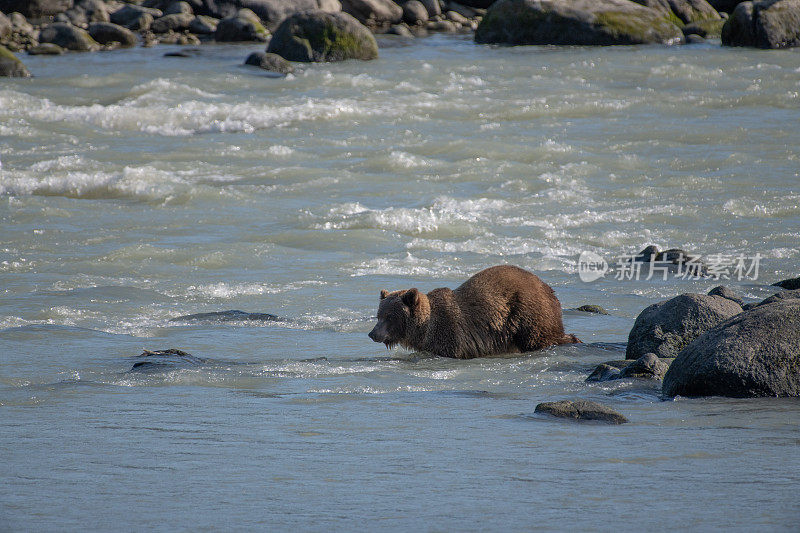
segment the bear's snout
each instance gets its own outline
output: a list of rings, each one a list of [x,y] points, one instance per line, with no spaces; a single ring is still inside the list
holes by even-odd
[[[379,329],[379,325],[376,325],[368,335],[375,342],[383,342],[385,337],[385,334],[381,331]]]

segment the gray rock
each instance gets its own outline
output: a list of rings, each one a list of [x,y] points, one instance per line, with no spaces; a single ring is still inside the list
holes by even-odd
[[[424,24],[429,18],[428,12],[424,5],[419,0],[410,0],[405,2],[402,7],[403,13],[402,17],[404,22],[410,25]]]
[[[651,43],[674,44],[683,42],[683,35],[679,28],[656,11],[627,0],[499,0],[490,7],[475,32],[475,42],[484,44],[535,45],[622,45]]]
[[[598,421],[616,424],[620,424],[628,422],[627,418],[621,414],[607,406],[595,402],[584,400],[570,401],[546,402],[537,405],[535,409],[535,413],[541,413],[550,415],[555,417],[582,420]]]
[[[318,9],[322,11],[333,13],[342,11],[341,1],[337,0],[318,0]]]
[[[332,1],[308,0],[216,0],[212,1],[206,0],[206,4],[214,4],[211,8],[202,13],[196,10],[197,14],[207,14],[219,18],[226,18],[236,15],[239,9],[245,8],[253,11],[265,25],[271,29],[275,27],[285,18],[295,13],[304,11],[321,9],[324,4],[325,10],[335,9],[336,5]]]
[[[378,57],[377,43],[372,33],[354,18],[346,13],[331,13],[317,11],[294,14],[281,23],[270,41],[267,52],[277,54],[291,61],[315,62],[353,59],[370,60]]]
[[[624,368],[620,373],[620,378],[662,379],[668,370],[669,366],[653,353],[648,353],[637,359]]]
[[[441,10],[441,6],[438,0],[420,0],[420,1],[426,9],[430,18],[436,16],[441,15],[442,11]]]
[[[0,12],[7,13],[18,12],[28,18],[38,18],[52,16],[64,12],[73,6],[73,0],[0,0]]]
[[[427,30],[436,32],[449,33],[458,32],[458,27],[452,21],[446,20],[442,20],[438,21],[429,21],[426,26]]]
[[[0,77],[30,77],[30,73],[23,63],[15,55],[2,45],[0,45]]]
[[[110,22],[110,15],[106,3],[101,0],[79,0],[75,5],[83,10],[88,23],[95,22]]]
[[[460,0],[459,4],[473,8],[486,9],[488,8],[496,2],[496,0]]]
[[[777,293],[757,303],[753,304],[752,303],[750,308],[759,307],[764,305],[768,305],[781,302],[785,300],[792,300],[800,298],[800,288],[795,290],[790,290]]]
[[[194,11],[191,5],[184,1],[176,1],[170,3],[163,11],[164,15],[177,14],[187,14],[194,15]]]
[[[587,305],[583,305],[575,309],[577,311],[589,313],[594,313],[604,315],[610,314],[602,307],[598,305],[588,304]]]
[[[449,20],[457,24],[464,26],[468,26],[470,22],[468,18],[465,17],[459,13],[454,11],[447,11],[444,16]]]
[[[199,35],[209,35],[215,33],[219,23],[219,20],[205,15],[199,15],[193,19],[189,26],[189,32]]]
[[[648,267],[642,270],[642,274],[650,275],[650,268],[652,268],[652,275],[655,276],[663,275],[663,268],[668,272],[679,274],[687,273],[692,276],[697,277],[705,276],[707,273],[707,268],[698,257],[691,254],[680,248],[673,248],[662,251],[655,245],[649,245],[632,258],[634,262],[648,264]]]
[[[725,20],[721,18],[716,20],[706,20],[694,22],[685,25],[682,29],[683,33],[687,36],[693,34],[705,39],[706,38],[716,38],[720,37],[722,28],[725,22]]]
[[[719,296],[727,299],[732,301],[736,303],[740,306],[744,306],[744,301],[735,294],[732,290],[725,286],[720,285],[712,289],[708,293],[709,296]]]
[[[290,63],[280,56],[274,53],[254,52],[247,57],[244,64],[255,66],[268,71],[279,73],[285,75],[294,72],[294,68]]]
[[[603,382],[618,379],[621,372],[619,368],[606,364],[599,364],[594,370],[585,380],[587,382]]]
[[[89,25],[88,30],[89,35],[97,42],[105,45],[117,42],[122,47],[135,47],[138,41],[136,35],[128,29],[119,25],[108,22],[94,22]]]
[[[150,26],[150,30],[157,34],[166,33],[171,31],[180,32],[187,30],[194,19],[193,15],[185,13],[178,13],[163,16],[154,20]]]
[[[452,11],[462,16],[467,19],[474,18],[477,14],[476,10],[472,7],[466,6],[456,2],[451,2],[447,3],[446,11]]]
[[[705,20],[717,20],[721,19],[719,13],[705,0],[633,0],[635,2],[663,13],[665,17],[678,19],[683,24]]]
[[[222,19],[217,26],[214,36],[216,41],[221,42],[233,42],[256,41],[264,42],[269,38],[269,33],[261,23],[258,17],[252,11],[245,9],[241,9],[236,16]]]
[[[342,10],[356,18],[359,22],[370,27],[385,27],[401,22],[403,15],[403,9],[391,0],[341,0]]]
[[[403,24],[396,25],[392,25],[386,33],[388,34],[395,35],[408,38],[413,38],[415,37],[407,25]]]
[[[153,16],[147,13],[144,13],[139,16],[128,24],[123,26],[133,31],[137,31],[144,32],[149,31],[151,26],[154,21]]]
[[[709,0],[710,5],[716,10],[721,13],[732,13],[735,9],[736,6],[744,0]]]
[[[662,391],[667,396],[725,396],[729,397],[800,396],[800,299],[790,298],[753,308],[738,315],[707,331],[682,350],[665,376]]]
[[[687,345],[706,331],[733,316],[742,312],[742,306],[724,297],[695,294],[683,294],[674,298],[654,304],[648,307],[638,316],[630,333],[626,353],[626,359],[636,359],[651,352],[660,357],[674,357]]]
[[[65,52],[64,48],[52,43],[42,43],[27,50],[28,55],[60,55]]]
[[[163,16],[163,12],[157,9],[147,8],[131,4],[126,4],[125,6],[110,14],[110,22],[133,29],[131,26],[138,21],[140,21],[143,15],[149,15],[150,21]]]
[[[775,286],[790,290],[800,289],[800,277],[792,278],[780,281],[771,285]]]
[[[17,33],[32,37],[36,32],[35,27],[27,21],[23,15],[17,12],[9,14],[9,19],[12,25],[12,30]]]
[[[800,0],[767,0],[759,2],[743,2],[737,5],[733,12],[722,28],[721,39],[724,46],[741,46],[771,49],[794,47],[800,45]]]
[[[201,313],[181,316],[171,319],[170,322],[210,322],[215,323],[238,322],[268,322],[281,320],[276,315],[265,313],[254,313],[237,310],[229,310],[225,311]],[[195,50],[189,49],[182,51],[183,55],[174,57],[190,57],[193,55],[197,55]]]
[[[11,36],[13,29],[13,25],[11,19],[1,12],[0,13],[0,39],[6,39]]]
[[[93,51],[99,49],[98,43],[84,30],[65,23],[53,23],[42,29],[39,36],[40,43],[52,43],[72,51]]]

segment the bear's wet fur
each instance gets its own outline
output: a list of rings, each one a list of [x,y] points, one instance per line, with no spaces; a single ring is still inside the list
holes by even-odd
[[[424,351],[440,356],[463,359],[509,353],[529,352],[550,346],[581,342],[573,335],[565,335],[563,326],[561,306],[552,289],[532,273],[515,266],[502,265],[488,268],[476,274],[456,289],[438,288],[424,295],[416,288],[392,292],[381,290],[377,324],[368,335],[376,342],[381,342],[390,347],[398,344],[411,350]]]

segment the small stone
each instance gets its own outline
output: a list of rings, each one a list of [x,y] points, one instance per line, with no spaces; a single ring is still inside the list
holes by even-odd
[[[193,19],[189,26],[189,32],[200,35],[209,35],[215,33],[219,23],[219,20],[212,17],[200,15]]]
[[[627,418],[609,407],[599,403],[585,400],[546,402],[538,404],[535,409],[535,413],[541,413],[560,418],[565,418],[577,420],[598,421],[616,424],[620,424],[628,422]]]
[[[389,30],[385,33],[389,34],[396,35],[408,38],[414,38],[414,35],[409,28],[409,27],[403,24],[398,24],[400,25],[395,25],[391,26]]]

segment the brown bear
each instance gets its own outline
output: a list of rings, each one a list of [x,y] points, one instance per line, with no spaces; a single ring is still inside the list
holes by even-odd
[[[428,352],[440,356],[463,359],[507,353],[527,352],[544,348],[548,346],[581,342],[573,335],[565,335],[560,304],[552,289],[532,273],[515,266],[501,265],[488,268],[476,274],[456,289],[438,288],[424,295],[416,288],[392,292],[381,291],[377,324],[369,334],[370,339],[390,347],[398,344],[409,349]]]

